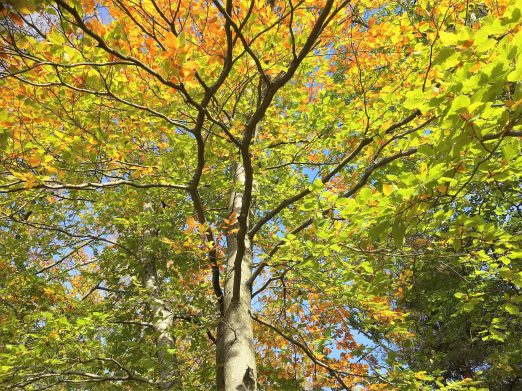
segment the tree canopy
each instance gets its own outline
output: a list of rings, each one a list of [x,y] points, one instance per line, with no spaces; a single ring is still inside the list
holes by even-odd
[[[0,4],[0,388],[16,390],[455,390],[516,390],[522,387],[521,265],[522,203],[522,4],[521,0],[261,0],[11,0]]]

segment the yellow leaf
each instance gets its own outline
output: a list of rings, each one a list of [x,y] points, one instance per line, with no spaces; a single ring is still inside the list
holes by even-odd
[[[164,243],[171,245],[176,245],[176,243],[170,239],[166,237],[164,237],[159,240],[162,241]]]
[[[367,159],[371,159],[371,156],[372,158],[374,152],[374,148],[372,147],[368,147],[365,152],[365,156]]]
[[[33,188],[36,184],[35,178],[34,176],[30,178],[28,178],[28,180],[24,182],[24,187],[25,189],[29,189]]]
[[[383,186],[383,193],[385,196],[389,196],[393,191],[394,190],[392,185],[386,184],[384,185]]]
[[[186,220],[187,227],[187,231],[190,232],[194,232],[196,229],[198,224],[196,220],[192,217],[188,217]]]

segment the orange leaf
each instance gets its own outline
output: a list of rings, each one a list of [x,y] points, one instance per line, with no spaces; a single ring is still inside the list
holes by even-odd
[[[169,32],[166,35],[165,39],[165,43],[168,48],[172,50],[177,51],[179,47],[179,43],[177,38],[173,33]]]

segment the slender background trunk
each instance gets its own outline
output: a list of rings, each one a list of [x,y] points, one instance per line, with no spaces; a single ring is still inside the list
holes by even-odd
[[[168,353],[168,349],[172,349],[175,345],[175,341],[171,334],[173,322],[173,316],[165,302],[161,297],[161,293],[156,264],[157,255],[154,250],[144,251],[143,258],[142,284],[147,294],[147,306],[151,316],[151,324],[154,331],[156,342],[156,355],[161,366],[160,373],[160,383],[159,388],[163,390],[176,389],[181,386],[181,380],[177,371],[174,357]],[[144,232],[144,238],[149,240],[155,235],[154,231],[147,228]],[[153,213],[153,209],[152,204],[145,204],[144,209],[146,212]]]
[[[155,263],[153,259],[150,259],[145,262],[142,280],[143,285],[147,292],[149,301],[148,305],[152,319],[151,323],[153,328],[156,340],[157,358],[162,368],[160,371],[160,389],[170,389],[175,381],[169,381],[170,376],[175,372],[173,362],[168,362],[168,349],[174,348],[175,341],[171,334],[173,318],[172,314],[165,305],[164,301],[160,298],[159,294],[158,277]],[[178,381],[180,379],[172,379]]]

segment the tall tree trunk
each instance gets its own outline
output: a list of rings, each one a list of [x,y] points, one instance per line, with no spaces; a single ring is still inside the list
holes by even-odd
[[[239,302],[233,302],[234,266],[237,250],[237,223],[231,227],[227,240],[227,261],[222,306],[222,312],[217,332],[217,351],[216,355],[217,367],[217,391],[257,391],[257,378],[254,343],[253,338],[253,324],[251,316],[251,292],[247,283],[252,273],[252,248],[247,236],[245,244],[246,250],[241,265],[241,277],[240,298]],[[230,212],[237,218],[243,201],[241,192],[244,184],[245,175],[242,167],[238,164],[235,169],[235,186],[230,198]]]

